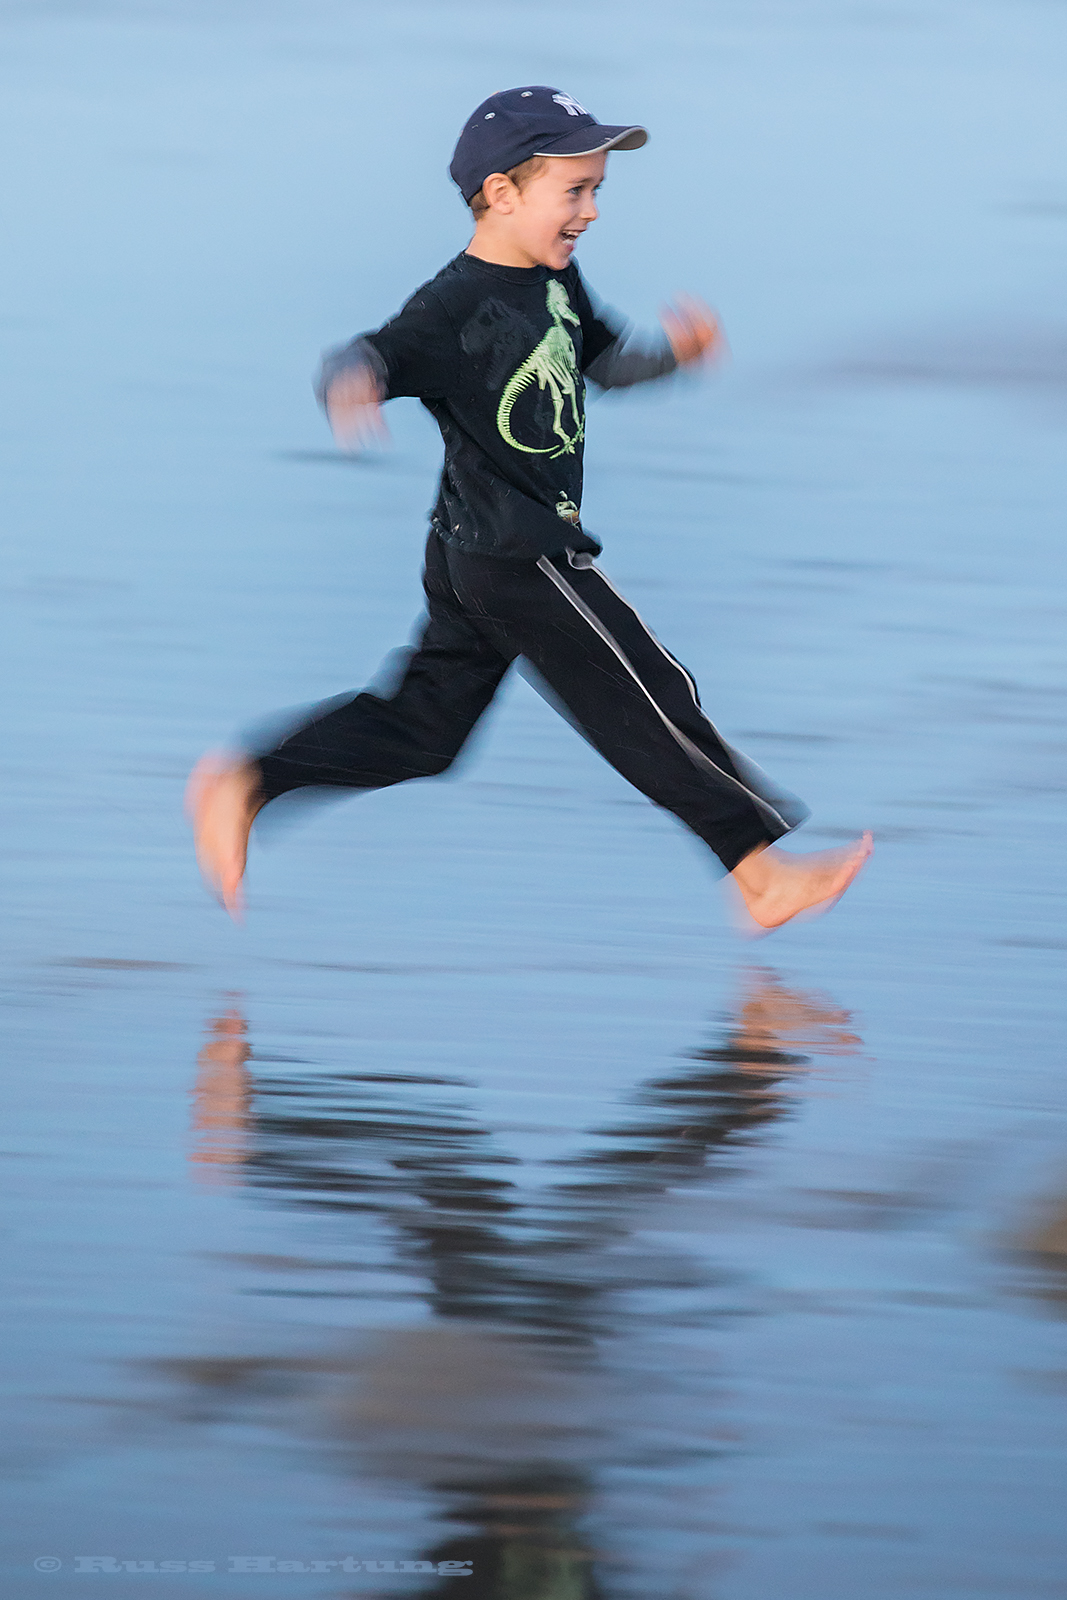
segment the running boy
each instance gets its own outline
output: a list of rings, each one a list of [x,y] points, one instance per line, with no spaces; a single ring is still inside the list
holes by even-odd
[[[722,740],[702,711],[693,681],[593,564],[602,547],[580,524],[585,379],[605,389],[651,380],[712,353],[720,336],[712,315],[691,301],[664,315],[665,338],[653,348],[636,344],[592,305],[572,255],[577,241],[598,215],[596,197],[610,149],[635,150],[647,141],[643,127],[601,125],[570,96],[535,85],[495,94],[479,106],[461,133],[449,171],[476,219],[471,243],[379,330],[360,336],[325,360],[318,390],[338,441],[351,447],[383,431],[379,406],[391,397],[418,396],[434,416],[445,440],[444,466],[427,546],[424,582],[429,616],[401,684],[389,699],[366,692],[319,710],[276,748],[252,758],[204,758],[191,777],[188,800],[202,872],[232,915],[239,912],[249,832],[258,810],[285,792],[307,786],[371,789],[441,773],[451,764],[516,658],[530,661],[591,742],[628,781],[691,828],[719,856],[756,924],[771,929],[813,908],[826,909],[844,892],[871,851],[869,834],[845,847],[799,857],[781,853],[773,843],[803,820],[804,810]]]

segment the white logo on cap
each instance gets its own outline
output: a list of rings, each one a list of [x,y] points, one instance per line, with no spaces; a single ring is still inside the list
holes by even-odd
[[[571,96],[561,93],[557,93],[552,96],[553,101],[566,109],[570,116],[589,115],[585,108]]]

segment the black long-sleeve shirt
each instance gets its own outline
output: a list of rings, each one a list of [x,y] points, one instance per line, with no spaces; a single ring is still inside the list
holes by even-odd
[[[462,253],[416,292],[393,319],[326,356],[319,379],[320,399],[341,371],[368,367],[377,379],[380,399],[417,396],[438,421],[446,454],[433,518],[445,540],[468,552],[512,559],[534,559],[570,548],[597,554],[601,545],[580,527],[586,376],[601,388],[622,387],[672,372],[677,362],[666,340],[648,348],[626,339],[624,326],[594,307],[575,264],[558,273],[543,266],[514,269]]]

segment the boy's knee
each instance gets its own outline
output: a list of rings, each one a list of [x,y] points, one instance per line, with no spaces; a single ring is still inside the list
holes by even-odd
[[[449,752],[421,751],[418,756],[415,770],[411,776],[428,777],[435,777],[441,775],[451,767],[456,758],[456,752]]]

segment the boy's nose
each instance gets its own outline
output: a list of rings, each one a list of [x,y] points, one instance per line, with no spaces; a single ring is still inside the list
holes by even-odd
[[[599,214],[595,200],[591,196],[583,205],[581,216],[583,220],[590,222],[597,219]]]

